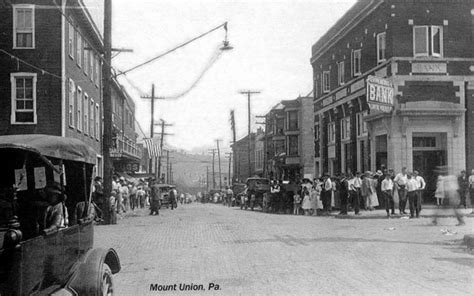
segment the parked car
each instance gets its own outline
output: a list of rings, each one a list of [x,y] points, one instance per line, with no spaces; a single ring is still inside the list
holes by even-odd
[[[246,194],[246,192],[244,193],[245,188],[246,190],[246,184],[244,183],[234,183],[232,186],[233,196],[234,194],[235,199],[233,204],[231,205],[234,206],[240,206],[241,201],[240,197],[242,194]]]
[[[0,172],[0,295],[112,295],[114,291],[113,275],[121,270],[119,257],[114,249],[93,248],[94,236],[94,222],[91,214],[91,188],[97,154],[94,150],[79,140],[70,138],[35,134],[25,135],[0,136],[0,161],[2,165]],[[47,208],[51,205],[45,197],[52,196],[47,189],[56,186],[56,193],[62,200],[67,196],[63,206],[70,213],[68,225],[47,228],[42,218]]]
[[[157,184],[156,186],[158,187],[160,196],[160,201],[161,207],[164,207],[169,208],[171,205],[170,190],[177,188],[173,185],[167,184]]]

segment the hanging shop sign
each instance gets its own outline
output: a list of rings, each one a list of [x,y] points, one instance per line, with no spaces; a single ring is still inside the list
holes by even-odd
[[[389,80],[373,76],[367,76],[367,101],[370,109],[388,113],[392,111],[393,107],[393,103],[394,89],[393,84]]]

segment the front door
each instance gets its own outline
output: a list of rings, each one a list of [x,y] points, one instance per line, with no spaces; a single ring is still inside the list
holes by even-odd
[[[436,189],[437,179],[438,175],[436,174],[436,170],[438,166],[446,165],[446,151],[440,150],[434,151],[413,151],[413,170],[417,170],[420,174],[425,180],[426,184],[426,188],[422,198],[426,202],[432,202],[434,197],[434,193]]]

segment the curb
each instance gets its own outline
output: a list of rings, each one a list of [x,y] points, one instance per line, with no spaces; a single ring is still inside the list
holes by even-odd
[[[467,248],[472,249],[470,250],[474,249],[474,235],[472,234],[468,235],[465,235],[463,239],[464,244],[468,245],[467,246]]]

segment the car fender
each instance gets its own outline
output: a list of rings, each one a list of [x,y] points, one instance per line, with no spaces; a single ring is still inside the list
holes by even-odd
[[[99,248],[88,251],[83,262],[78,267],[67,286],[79,295],[98,295],[101,274],[102,272],[102,267],[104,263],[109,266],[113,274],[115,274],[119,272],[121,268],[120,261],[117,253],[113,248],[108,249]]]

